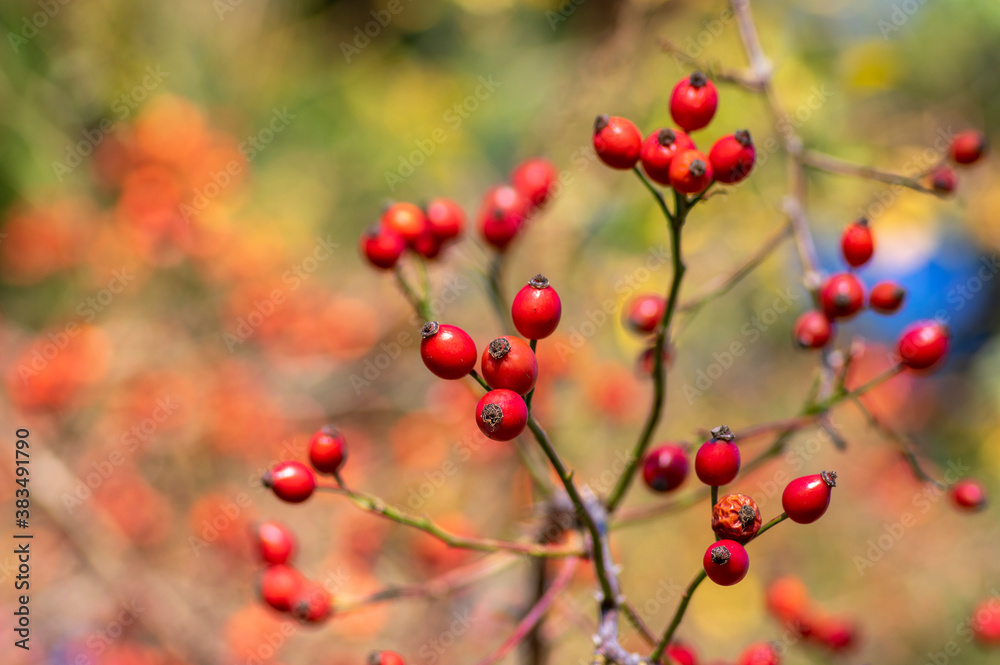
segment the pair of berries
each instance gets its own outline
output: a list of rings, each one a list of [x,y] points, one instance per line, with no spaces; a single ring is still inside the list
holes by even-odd
[[[967,166],[979,161],[986,151],[987,145],[985,137],[979,132],[969,130],[955,135],[949,147],[949,157],[954,164],[961,166]],[[946,164],[942,164],[932,169],[928,176],[931,188],[942,194],[951,194],[958,186],[958,175],[953,167]]]
[[[360,243],[361,252],[371,265],[380,269],[389,270],[395,267],[403,253],[408,248],[427,259],[435,259],[446,243],[455,239],[463,232],[465,224],[465,213],[458,204],[448,198],[434,198],[423,210],[414,204],[406,202],[393,203],[386,207],[378,223],[363,234]]]
[[[316,487],[315,472],[337,476],[347,458],[346,441],[343,435],[335,427],[327,425],[323,427],[312,435],[309,442],[309,457],[312,469],[300,462],[292,460],[278,463],[261,478],[264,486],[270,488],[279,499],[291,503],[300,503],[310,498]]]
[[[319,623],[329,618],[332,614],[332,599],[328,590],[321,585],[306,578],[296,569],[284,563],[270,565],[261,572],[258,583],[259,594],[264,602],[277,611],[291,614],[304,623]]]
[[[808,639],[834,652],[839,652],[851,647],[856,641],[856,629],[852,621],[845,617],[830,616],[819,608],[814,607],[805,586],[799,578],[792,576],[778,578],[768,586],[765,596],[767,610],[785,626],[791,627],[799,637]]]
[[[481,398],[476,408],[476,419],[479,429],[489,438],[500,441],[507,441],[519,436],[526,426],[529,413],[523,397],[533,390],[538,374],[537,360],[530,346],[516,337],[504,336],[492,341],[482,355],[481,365],[482,377],[492,389]]]
[[[498,250],[503,251],[517,235],[530,215],[548,202],[555,190],[558,178],[558,172],[550,162],[542,158],[531,158],[519,164],[510,175],[510,183],[491,188],[484,196],[478,215],[478,226],[483,239]]]

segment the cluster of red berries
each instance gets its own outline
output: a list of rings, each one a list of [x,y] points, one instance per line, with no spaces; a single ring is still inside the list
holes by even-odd
[[[324,426],[310,437],[309,448],[309,457],[312,468],[300,462],[293,460],[280,462],[262,476],[263,485],[272,490],[279,499],[291,503],[300,503],[308,499],[316,489],[316,477],[313,471],[338,477],[347,455],[345,438],[337,429],[331,426]]]
[[[771,614],[800,638],[807,639],[813,643],[834,652],[846,651],[857,643],[857,629],[854,623],[849,617],[830,615],[812,601],[803,582],[796,577],[788,576],[774,581],[766,590],[766,605]]]
[[[472,337],[458,326],[428,322],[422,327],[420,353],[425,366],[435,375],[445,380],[457,380],[474,373],[476,362],[480,358],[481,377],[491,389],[479,401],[476,410],[476,423],[486,437],[500,441],[511,440],[523,432],[529,416],[525,398],[533,389],[538,376],[538,364],[533,348],[534,343],[554,333],[561,318],[561,302],[558,294],[545,277],[539,274],[532,278],[516,295],[512,304],[512,319],[519,333],[533,343],[527,343],[516,336],[500,336],[491,341],[480,356]]]
[[[959,166],[967,166],[978,162],[987,150],[987,143],[983,134],[973,129],[956,134],[952,139],[948,155],[950,161]],[[931,170],[928,176],[931,187],[936,191],[943,194],[950,194],[957,188],[958,176],[954,168],[948,164],[940,164]]]
[[[558,172],[552,163],[545,159],[536,157],[521,162],[510,174],[509,183],[496,186],[487,191],[482,200],[477,219],[478,228],[484,240],[499,251],[504,251],[524,227],[526,222],[549,202],[558,183]]]
[[[670,187],[683,194],[700,194],[714,182],[734,184],[749,176],[755,161],[755,148],[748,130],[740,130],[720,138],[712,146],[707,156],[699,151],[689,133],[706,127],[714,117],[718,104],[718,93],[713,83],[699,71],[675,85],[669,104],[671,117],[679,129],[663,128],[655,130],[644,139],[635,124],[626,118],[605,115],[597,116],[594,126],[593,144],[598,157],[610,167],[623,170],[633,168],[641,161],[643,169],[651,180]]]
[[[373,267],[389,270],[394,268],[405,251],[409,250],[428,260],[437,258],[446,244],[457,239],[465,229],[465,213],[457,203],[449,199],[439,197],[432,200],[423,208],[408,202],[392,203],[386,206],[378,223],[366,231],[361,237],[360,248],[362,254]]]
[[[323,586],[304,577],[291,563],[297,547],[294,535],[287,527],[276,522],[264,522],[255,526],[253,536],[258,554],[266,566],[259,576],[258,585],[259,594],[264,602],[277,611],[290,614],[304,623],[320,623],[332,615],[332,599],[330,593]]]

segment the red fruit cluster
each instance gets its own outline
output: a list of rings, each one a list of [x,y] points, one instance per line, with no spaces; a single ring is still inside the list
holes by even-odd
[[[290,614],[303,623],[313,624],[322,622],[331,617],[333,611],[331,594],[324,586],[308,579],[289,564],[271,564],[260,573],[258,581],[258,591],[263,602],[277,611]]]
[[[707,155],[699,150],[688,133],[708,126],[714,116],[718,105],[718,94],[714,84],[698,71],[675,85],[669,105],[671,117],[680,129],[657,128],[644,139],[635,124],[625,117],[601,115],[594,120],[593,145],[597,156],[611,168],[623,170],[634,168],[641,160],[643,169],[650,179],[684,194],[698,194],[705,191],[713,181],[734,185],[748,176],[755,163],[755,148],[748,130],[740,130],[717,140]]]
[[[766,603],[768,611],[787,628],[816,645],[833,652],[844,652],[857,644],[857,630],[853,621],[847,617],[830,615],[812,602],[804,584],[797,577],[783,577],[773,582],[766,591]]]
[[[525,225],[526,221],[539,212],[551,199],[558,185],[559,174],[554,165],[547,160],[537,157],[526,160],[515,167],[509,178],[510,183],[496,186],[487,191],[481,203],[477,219],[477,224],[481,235],[485,241],[499,251],[504,251]]]
[[[437,258],[446,244],[455,240],[460,236],[465,226],[465,213],[457,203],[447,198],[434,198],[422,209],[413,203],[403,202],[389,204],[385,209],[378,223],[364,233],[360,241],[360,251],[372,266],[385,270],[394,269],[405,251],[409,250],[429,260]]]

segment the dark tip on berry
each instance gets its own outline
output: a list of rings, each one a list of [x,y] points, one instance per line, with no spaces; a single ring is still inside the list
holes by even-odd
[[[669,488],[668,482],[663,477],[657,477],[652,480],[651,485],[654,490],[663,492],[668,490]]]
[[[753,145],[751,136],[748,130],[742,129],[744,130],[739,130],[734,133],[735,138],[742,146],[746,147],[750,147]]]
[[[731,442],[735,440],[735,436],[728,426],[722,425],[711,430],[711,432],[713,439],[721,440]]]
[[[435,335],[438,331],[440,327],[438,323],[433,321],[429,321],[423,325],[420,332],[423,339],[429,338]]]
[[[856,222],[857,225],[864,227],[868,227],[870,224],[869,220],[865,217],[860,217]]]
[[[536,289],[544,289],[549,287],[549,280],[543,275],[539,273],[534,276],[530,281],[529,279],[528,285]]]
[[[744,504],[739,511],[739,519],[744,529],[748,528],[752,524],[753,524],[756,518],[756,511],[752,505],[748,504]]]
[[[326,424],[321,427],[319,431],[325,435],[334,438],[339,437],[340,433],[339,429],[334,425],[330,424]]]
[[[378,651],[373,651],[368,654],[366,661],[367,665],[380,665],[381,661],[381,653]]]
[[[832,472],[823,471],[820,475],[822,479],[828,487],[836,487],[837,472],[830,471]]]
[[[839,308],[844,308],[850,306],[852,301],[851,297],[847,294],[843,293],[837,293],[832,299],[834,305]]]
[[[690,75],[689,80],[690,85],[696,88],[700,88],[706,85],[708,80],[704,73],[697,71]]]
[[[497,429],[502,422],[503,418],[502,406],[494,403],[489,403],[482,408],[481,418],[491,432]]]
[[[706,171],[706,165],[703,161],[699,159],[694,159],[689,166],[689,170],[691,174],[697,177],[701,177],[705,175]]]
[[[669,129],[661,129],[657,135],[657,141],[661,146],[666,147],[673,145],[677,138],[676,134],[673,130],[668,128]]]
[[[272,489],[274,481],[272,473],[269,469],[262,475],[261,480],[262,484],[265,488]]]
[[[731,553],[724,545],[719,545],[711,549],[711,558],[712,562],[718,565],[725,565],[731,559]]]
[[[390,199],[386,199],[383,203],[381,209],[382,214],[386,213],[396,202]]]
[[[594,124],[594,134],[599,133],[609,125],[609,116],[606,114],[596,116]]]
[[[374,238],[378,237],[381,232],[382,228],[380,222],[376,222],[367,228],[363,233],[364,236],[368,238]]]
[[[488,347],[488,354],[495,360],[501,360],[511,351],[511,343],[505,337],[500,337],[493,340]]]

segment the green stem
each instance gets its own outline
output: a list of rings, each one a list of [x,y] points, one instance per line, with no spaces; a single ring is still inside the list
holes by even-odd
[[[684,616],[688,606],[694,593],[700,584],[706,579],[707,573],[703,568],[694,578],[685,591],[678,607],[671,622],[650,658],[651,662],[656,663],[660,662],[663,655]]]
[[[526,406],[530,414],[532,403],[533,397],[535,390],[534,386],[527,394],[525,398]],[[538,340],[533,339],[529,341],[529,345],[533,353],[535,353],[537,348],[537,344]]]
[[[487,280],[488,292],[492,306],[501,324],[501,328],[508,329],[512,327],[509,308],[503,295],[501,283],[502,277],[503,262],[505,255],[504,253],[497,253],[494,257],[486,276]]]
[[[774,518],[760,528],[760,529],[753,539],[754,540],[762,535],[767,531],[788,518],[787,514],[783,512],[778,516]]]
[[[395,275],[399,286],[404,295],[418,314],[425,322],[433,320],[433,316],[428,303],[428,294],[421,298],[408,282],[403,274],[401,266],[398,263],[395,269]]]

